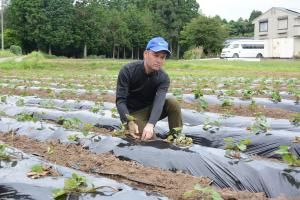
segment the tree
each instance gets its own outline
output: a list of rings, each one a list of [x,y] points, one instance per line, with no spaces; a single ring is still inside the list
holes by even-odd
[[[61,50],[69,46],[73,43],[73,25],[74,13],[73,0],[46,0],[44,3],[44,9],[46,18],[44,23],[40,31],[39,37],[42,37],[42,42],[46,49],[48,49],[48,53],[52,55],[52,48]]]
[[[104,33],[103,28],[105,16],[104,18],[104,9],[103,5],[96,0],[85,0],[75,3],[75,11],[74,30],[75,28],[74,34],[75,46],[82,49],[83,57],[87,57],[88,50],[93,54],[98,54],[100,46],[105,42],[103,37]]]
[[[191,48],[202,46],[205,54],[216,53],[220,52],[222,48],[224,40],[228,35],[227,31],[218,19],[204,16],[199,16],[199,17],[192,19],[192,21],[186,25],[181,33],[181,44],[185,45],[186,47]]]
[[[252,23],[255,18],[259,17],[262,13],[262,12],[257,10],[253,10],[250,15],[249,20],[250,23]]]
[[[41,41],[43,40],[40,36],[41,31],[45,23],[46,19],[45,11],[44,6],[44,0],[33,0],[29,1],[25,0],[11,0],[9,6],[7,10],[7,15],[9,23],[9,27],[14,30],[18,38],[20,38],[21,44],[25,51],[30,51],[36,49],[40,49],[41,45]]]

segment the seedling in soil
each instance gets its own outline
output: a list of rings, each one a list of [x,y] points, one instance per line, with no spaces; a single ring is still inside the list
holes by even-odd
[[[272,91],[271,94],[271,100],[275,103],[281,102],[282,99],[279,93],[279,91],[275,90],[277,91]]]
[[[70,135],[66,138],[70,141],[77,141],[78,137],[78,135],[76,134],[72,134],[74,135]]]
[[[1,96],[0,99],[1,103],[3,103],[7,104],[7,96]]]
[[[180,100],[178,101],[182,100],[183,89],[181,88],[176,88],[173,90],[173,94],[177,100]]]
[[[109,186],[105,186],[95,187],[93,184],[92,187],[88,187],[88,185],[85,177],[84,176],[80,176],[75,173],[73,173],[71,178],[65,180],[64,183],[64,188],[62,189],[56,189],[52,191],[54,199],[57,199],[66,198],[68,194],[77,193],[97,193],[97,190],[100,189],[107,188],[111,189],[113,193],[118,192],[118,190],[113,188]]]
[[[248,100],[252,98],[253,94],[254,93],[252,89],[245,89],[244,91],[243,89],[242,95],[243,93],[242,99],[244,100]]]
[[[84,124],[84,127],[82,129],[83,132],[82,132],[85,137],[88,135],[91,130],[93,130],[94,126],[95,125],[89,124]]]
[[[198,102],[197,111],[201,112],[207,109],[208,107],[208,102],[202,97],[201,96],[198,100]]]
[[[231,98],[225,97],[227,98],[224,98],[221,104],[222,107],[231,106],[233,105],[233,100]]]
[[[230,96],[234,95],[238,92],[235,90],[227,90],[223,93],[225,93],[225,95]]]
[[[290,147],[288,146],[281,146],[280,145],[279,150],[278,150],[273,153],[281,155],[283,160],[288,164],[291,166],[296,167],[300,167],[300,160],[297,158],[298,157],[290,152]]]
[[[183,194],[183,198],[186,199],[198,199],[199,198],[199,194],[204,193],[203,195],[204,199],[220,200],[224,200],[223,199],[219,193],[211,187],[207,186],[206,187],[202,187],[200,184],[196,184],[194,187],[194,189],[190,191],[188,191]],[[207,196],[208,195],[210,196]]]
[[[20,113],[15,116],[17,121],[30,121],[37,122],[38,120],[37,118],[32,115],[34,115],[33,113],[31,114],[26,113],[22,112],[23,113]]]
[[[113,108],[111,109],[112,115],[111,113],[112,118],[118,118],[119,116],[117,108]]]
[[[251,144],[251,140],[249,139],[240,140],[239,142],[234,142],[233,138],[231,137],[227,137],[229,138],[224,138],[224,141],[227,143],[225,147],[226,151],[225,152],[225,157],[234,158],[240,158],[240,151],[244,151],[248,148],[246,147]]]
[[[216,120],[212,122],[208,119],[210,118],[207,118],[204,123],[203,127],[202,128],[203,130],[208,132],[211,133],[215,133],[219,130],[220,124],[221,123],[217,120]]]
[[[16,103],[16,105],[20,107],[25,105],[24,99],[19,99]]]
[[[269,127],[269,125],[268,125],[266,117],[261,114],[262,113],[257,113],[256,115],[255,122],[249,127],[247,127],[247,129],[252,131],[254,134],[258,134],[267,132],[267,131]]]
[[[254,101],[253,99],[249,105],[249,109],[251,110],[255,110],[258,106],[255,100]]]
[[[112,136],[117,137],[124,138],[125,137],[126,123],[122,124],[121,125],[120,130],[114,130],[112,134]]]
[[[136,121],[137,120],[134,116],[127,114],[126,113],[126,117],[128,121]]]
[[[291,123],[295,126],[300,126],[300,113],[293,113],[295,114],[291,114],[291,118],[292,117],[290,120]]]
[[[167,137],[166,140],[171,143],[179,147],[188,147],[192,145],[193,143],[193,142],[192,138],[188,137],[181,133],[182,129],[181,127],[176,127],[178,128],[173,128],[173,129]]]
[[[27,175],[29,178],[36,179],[47,176],[62,176],[59,173],[50,166],[51,167],[47,166],[44,166],[40,164],[36,164],[31,167],[31,171],[27,173]]]
[[[199,87],[196,88],[198,89],[193,90],[194,95],[195,99],[197,99],[201,97],[203,97],[203,92],[201,88]]]
[[[61,117],[58,118],[58,123],[63,125],[64,128],[69,129],[80,129],[80,126],[83,124],[81,120],[77,118],[65,118],[61,116]]]
[[[6,154],[8,153],[5,152],[5,149],[9,146],[5,144],[0,144],[0,162],[1,160],[4,161],[9,161],[10,160],[10,156]]]

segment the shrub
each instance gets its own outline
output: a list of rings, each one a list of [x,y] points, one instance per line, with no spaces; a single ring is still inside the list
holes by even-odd
[[[11,45],[10,48],[10,52],[11,52],[16,55],[22,55],[22,50],[20,46],[15,45]]]
[[[185,58],[183,59],[199,59],[203,57],[203,47],[195,47],[197,48],[191,49],[185,52],[183,57]]]

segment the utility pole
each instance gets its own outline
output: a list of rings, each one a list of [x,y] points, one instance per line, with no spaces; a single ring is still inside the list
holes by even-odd
[[[1,48],[3,52],[4,48],[4,36],[3,31],[4,33],[3,27],[4,29],[3,22],[3,0],[1,0]]]

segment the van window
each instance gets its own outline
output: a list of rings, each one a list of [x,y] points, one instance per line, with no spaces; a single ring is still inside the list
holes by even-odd
[[[234,49],[235,48],[239,48],[239,44],[235,44],[231,47]]]
[[[243,49],[264,49],[264,44],[243,44],[241,45]]]

